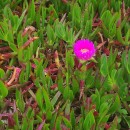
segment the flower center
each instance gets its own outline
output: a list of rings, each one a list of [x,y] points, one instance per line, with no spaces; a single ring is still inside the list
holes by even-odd
[[[90,50],[86,49],[81,49],[81,52],[82,54],[88,52]]]

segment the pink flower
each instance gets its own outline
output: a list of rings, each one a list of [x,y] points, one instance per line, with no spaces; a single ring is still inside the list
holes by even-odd
[[[88,60],[92,58],[95,54],[96,50],[94,46],[93,42],[87,39],[81,39],[83,40],[79,40],[76,42],[75,43],[73,47],[74,52],[77,58],[81,60]]]

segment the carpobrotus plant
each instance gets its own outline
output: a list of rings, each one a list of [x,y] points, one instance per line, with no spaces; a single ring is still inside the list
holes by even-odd
[[[130,23],[130,0],[1,0],[0,7],[0,130],[130,130]]]

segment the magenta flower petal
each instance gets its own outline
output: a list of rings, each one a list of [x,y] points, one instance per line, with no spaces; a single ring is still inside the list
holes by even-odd
[[[87,39],[81,39],[83,40],[79,40],[75,42],[73,47],[74,53],[78,59],[83,60],[88,60],[92,58],[95,54],[96,50],[94,46],[93,42]]]

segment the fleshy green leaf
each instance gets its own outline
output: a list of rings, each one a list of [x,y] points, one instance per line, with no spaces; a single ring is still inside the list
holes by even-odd
[[[5,98],[8,94],[8,90],[4,83],[1,81],[0,82],[0,97]]]
[[[106,55],[102,55],[101,60],[101,65],[100,70],[101,74],[105,77],[108,73],[108,68],[107,59]]]
[[[95,119],[93,113],[93,111],[90,111],[85,118],[84,123],[83,121],[83,126],[84,130],[88,130],[86,129],[90,130],[95,123]]]

